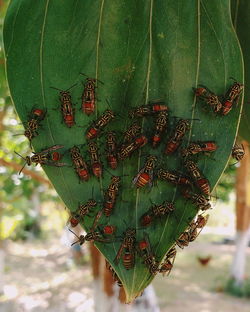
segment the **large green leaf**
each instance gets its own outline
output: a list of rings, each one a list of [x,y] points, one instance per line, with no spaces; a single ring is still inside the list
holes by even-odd
[[[241,105],[235,106],[227,116],[215,115],[206,105],[196,101],[192,88],[200,84],[204,84],[218,95],[224,94],[232,83],[230,76],[243,82],[243,75],[241,54],[231,21],[229,0],[205,1],[178,1],[174,0],[156,1],[151,0],[143,1],[115,1],[41,0],[35,3],[31,0],[12,0],[5,21],[4,36],[8,78],[12,97],[21,120],[26,121],[28,114],[32,107],[47,108],[48,115],[38,136],[33,141],[35,152],[56,144],[62,144],[67,150],[74,145],[85,144],[85,130],[95,118],[108,108],[107,99],[116,115],[115,121],[110,123],[109,129],[116,131],[121,143],[121,133],[130,123],[129,110],[155,99],[164,99],[170,109],[169,126],[163,144],[157,149],[153,150],[149,144],[144,147],[143,151],[134,153],[132,157],[122,162],[113,174],[121,176],[122,184],[114,211],[110,218],[101,217],[100,223],[115,225],[119,228],[112,243],[95,243],[112,265],[123,283],[126,293],[128,302],[134,299],[150,282],[153,278],[137,254],[134,269],[126,270],[121,261],[116,266],[114,259],[121,243],[121,238],[128,226],[137,229],[136,240],[141,240],[147,231],[156,259],[160,261],[197,212],[197,208],[181,196],[181,188],[161,181],[151,188],[135,189],[131,181],[145,161],[145,155],[154,154],[160,158],[156,166],[184,172],[183,163],[179,152],[166,157],[163,152],[167,138],[174,126],[177,118],[191,119],[191,130],[183,143],[187,144],[189,140],[215,141],[219,147],[212,157],[198,156],[198,165],[214,188],[228,161],[238,125]],[[85,202],[93,196],[100,203],[94,212],[102,209],[103,193],[110,182],[111,174],[105,170],[103,179],[92,178],[89,182],[79,184],[73,168],[67,167],[61,168],[42,166],[63,201],[73,213],[77,210],[78,202]],[[101,80],[105,85],[98,84],[97,94],[99,99],[95,116],[88,117],[79,111],[83,77],[80,72]],[[59,104],[57,91],[50,88],[51,86],[65,90],[76,83],[79,84],[72,89],[73,101],[76,105],[76,126],[69,129],[62,123],[60,110],[54,110]],[[160,204],[165,200],[173,201],[176,208],[172,214],[153,223],[145,230],[141,227],[139,219],[153,203]],[[153,119],[149,117],[142,120],[143,132],[150,137],[153,131]],[[105,135],[101,135],[98,140],[105,168]],[[93,217],[86,217],[83,225],[88,231],[93,221]],[[66,152],[63,161],[70,163],[70,156]],[[86,145],[82,149],[86,153]]]
[[[244,58],[245,82],[245,97],[241,120],[239,130],[239,136],[245,140],[250,141],[250,104],[249,106],[250,98],[250,44],[249,40],[250,22],[250,2],[246,0],[236,1],[237,0],[232,0],[232,17],[234,26],[238,36]]]

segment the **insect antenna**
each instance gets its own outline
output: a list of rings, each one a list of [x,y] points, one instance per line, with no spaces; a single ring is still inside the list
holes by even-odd
[[[104,85],[104,82],[100,81],[102,80],[96,79],[97,81]]]
[[[77,85],[79,83],[76,83],[70,87],[64,91],[68,91]]]
[[[106,168],[102,168],[113,177],[114,175]]]
[[[77,83],[73,85],[69,88],[65,90],[64,90],[54,87],[51,86],[50,88],[63,92],[66,92],[77,85],[79,83]]]
[[[111,106],[109,101],[106,97],[106,102],[109,108],[110,110],[111,108]]]
[[[128,228],[128,224],[127,224],[126,220],[123,219],[123,221],[126,227]]]
[[[149,200],[152,206],[155,205],[155,204],[150,197]]]
[[[55,87],[53,87],[51,86],[50,88],[63,92],[64,91]]]
[[[96,81],[101,82],[99,83],[103,84],[105,83],[100,80],[95,78],[91,78],[94,79]],[[86,74],[80,72],[80,74],[86,77],[92,79],[86,75]]]
[[[67,229],[74,234],[78,239],[78,240],[72,243],[71,246],[72,246],[77,243],[80,242],[80,237],[73,231],[69,228]]]
[[[15,151],[13,152],[16,154],[26,161],[26,159],[21,155]]]
[[[75,232],[70,229],[67,229],[72,233],[78,238],[80,237],[75,233]]]
[[[19,176],[26,165],[26,161],[23,166],[19,172]]]
[[[24,134],[22,133],[18,134],[11,135],[14,136],[19,136]]]
[[[161,98],[157,99],[148,101],[148,104],[159,104],[160,103],[165,104],[166,103],[164,99]]]
[[[27,160],[21,155],[15,151],[14,152],[23,159],[25,160],[25,162],[23,166],[19,172],[19,176],[26,165],[27,164]]]
[[[198,84],[197,86],[198,88],[201,87],[207,90],[208,92],[209,90],[209,93],[213,94],[213,93],[209,88],[202,84]],[[197,88],[193,88],[194,92],[196,89]]]
[[[201,123],[201,120],[197,118],[188,118],[184,120],[189,120],[200,121]],[[182,117],[176,116],[172,116],[169,118],[180,119],[185,119]]]
[[[96,215],[93,222],[92,226],[90,230],[90,232],[93,232],[96,228],[99,220],[103,213],[103,209],[101,209]]]
[[[229,77],[229,79],[234,80],[232,81],[237,82],[237,80],[233,77]]]
[[[79,73],[82,75],[88,77],[87,75],[81,72]]]
[[[80,239],[76,241],[71,244],[72,247],[73,245],[78,243],[79,241],[80,243]]]

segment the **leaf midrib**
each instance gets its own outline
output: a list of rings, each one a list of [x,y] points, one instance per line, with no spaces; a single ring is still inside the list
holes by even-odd
[[[153,42],[152,37],[152,24],[153,8],[154,0],[151,0],[150,3],[149,25],[149,49],[148,62],[146,80],[146,87],[145,106],[148,102],[149,96],[149,90],[150,78],[152,59],[152,46]],[[137,188],[136,200],[135,209],[136,224],[136,228],[138,228],[138,208],[140,192],[140,188]],[[140,148],[139,153],[137,171],[138,173],[140,169],[141,152],[142,153]],[[132,294],[134,290],[135,272],[136,270],[134,266],[133,271],[132,290]],[[145,119],[143,117],[142,122],[142,133]],[[140,285],[139,289],[144,282],[145,282],[146,278],[145,278]]]

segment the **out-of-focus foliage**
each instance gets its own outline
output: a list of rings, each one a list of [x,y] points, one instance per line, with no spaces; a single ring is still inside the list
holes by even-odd
[[[236,180],[235,181],[236,171],[236,165],[234,165],[236,161],[233,158],[232,160],[226,169],[219,182],[215,192],[215,197],[224,202],[228,202],[229,200],[229,196],[233,189],[234,189]]]
[[[244,281],[242,285],[237,285],[236,286],[235,281],[232,277],[227,283],[225,287],[225,292],[229,293],[229,294],[237,297],[241,297],[250,298],[250,280],[249,278]]]
[[[18,176],[18,172],[10,165],[13,163],[18,163],[22,164],[23,160],[13,153],[16,151],[24,155],[30,152],[28,142],[23,135],[15,135],[23,133],[23,128],[14,110],[9,93],[7,83],[5,72],[5,66],[3,44],[2,35],[3,21],[9,0],[1,0],[0,3],[0,159],[10,164],[3,166],[0,161],[0,196],[1,200],[0,205],[0,238],[5,238],[10,237],[14,239],[24,239],[28,237],[30,232],[39,235],[40,231],[39,212],[35,211],[32,202],[32,195],[36,192],[41,202],[48,201],[53,201],[60,203],[57,195],[53,189],[47,185],[41,185],[41,183],[22,174]],[[43,171],[38,168],[31,168],[30,170],[38,171],[39,175],[44,175]]]

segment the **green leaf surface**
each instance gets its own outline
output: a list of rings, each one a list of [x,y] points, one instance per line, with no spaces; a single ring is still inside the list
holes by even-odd
[[[250,22],[250,2],[246,0],[242,0],[240,1],[236,0],[232,0],[232,17],[234,26],[241,46],[242,52],[244,59],[244,76],[245,80],[244,101],[241,120],[239,128],[239,136],[246,141],[250,142],[250,105],[249,106],[250,100],[250,44],[249,40]]]
[[[12,0],[5,21],[4,38],[9,86],[16,109],[22,121],[27,121],[27,116],[33,107],[48,109],[48,113],[39,134],[32,142],[35,152],[56,144],[63,144],[65,153],[62,161],[72,164],[68,150],[74,145],[82,145],[82,152],[87,159],[85,132],[91,123],[107,109],[111,108],[117,115],[107,128],[116,132],[121,143],[122,133],[132,122],[127,112],[135,107],[145,104],[150,100],[163,99],[169,107],[170,112],[169,125],[162,144],[154,150],[149,143],[139,152],[135,152],[131,158],[124,160],[112,174],[121,177],[122,181],[113,214],[107,218],[103,214],[99,222],[117,226],[117,232],[112,243],[96,243],[96,245],[115,269],[124,286],[129,303],[151,282],[153,278],[137,253],[134,269],[126,270],[120,260],[118,266],[113,262],[121,243],[121,238],[128,227],[137,228],[136,241],[142,240],[146,232],[149,236],[152,249],[157,261],[161,261],[165,254],[184,230],[197,212],[197,208],[181,196],[181,187],[160,181],[151,188],[136,189],[132,183],[133,178],[143,166],[147,155],[154,155],[158,156],[157,167],[186,173],[179,151],[167,157],[163,152],[167,141],[178,118],[190,119],[191,128],[184,140],[183,145],[187,145],[189,141],[215,141],[220,148],[210,157],[202,155],[196,158],[199,166],[213,189],[227,164],[236,135],[241,107],[241,103],[226,116],[215,115],[207,105],[196,100],[192,88],[202,83],[218,95],[225,94],[232,82],[231,77],[243,82],[243,75],[241,53],[231,21],[230,12],[230,4],[229,0],[205,1],[178,1],[174,0],[156,1],[115,1],[41,0],[35,3],[31,0]],[[71,212],[76,212],[79,202],[84,203],[92,197],[99,202],[94,213],[102,209],[104,199],[103,194],[110,183],[111,173],[104,170],[103,178],[99,180],[92,176],[89,182],[80,183],[72,167],[51,167],[43,165],[43,168],[60,196]],[[82,84],[85,78],[79,72],[103,81],[103,85],[99,83],[96,91],[98,99],[95,114],[88,117],[80,111],[80,98],[83,88]],[[68,129],[62,122],[62,116],[59,108],[58,91],[51,88],[67,89],[76,83],[78,85],[70,90],[75,104],[76,125]],[[140,224],[140,218],[153,204],[160,204],[165,200],[174,202],[175,211],[167,216],[155,221],[144,230]],[[137,121],[142,124],[142,132],[150,138],[153,132],[153,117],[147,117]],[[105,157],[105,133],[97,139],[103,163],[107,169]],[[82,224],[86,230],[90,230],[94,217],[87,216]]]

